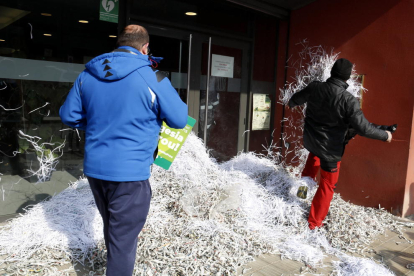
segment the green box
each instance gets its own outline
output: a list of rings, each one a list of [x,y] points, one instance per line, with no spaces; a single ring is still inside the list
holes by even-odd
[[[99,19],[102,21],[106,21],[109,22],[118,23],[118,22],[119,0],[100,0],[100,15]]]

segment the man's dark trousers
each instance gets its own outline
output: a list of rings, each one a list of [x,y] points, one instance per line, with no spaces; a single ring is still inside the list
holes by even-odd
[[[103,220],[104,228],[104,235],[107,252],[107,267],[106,276],[131,276],[133,272],[137,247],[138,235],[144,226],[148,213],[152,194],[150,184],[148,180],[140,181],[122,182],[106,181],[88,177],[89,183],[95,199],[96,204]]]

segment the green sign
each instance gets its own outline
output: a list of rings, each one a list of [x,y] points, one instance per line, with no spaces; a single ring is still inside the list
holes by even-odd
[[[116,23],[118,23],[119,0],[100,0],[100,20],[105,21]]]
[[[158,147],[158,155],[153,163],[167,170],[169,169],[177,154],[181,148],[184,142],[195,124],[196,120],[188,115],[187,125],[182,129],[176,129],[168,127],[164,121],[163,123],[160,132]]]

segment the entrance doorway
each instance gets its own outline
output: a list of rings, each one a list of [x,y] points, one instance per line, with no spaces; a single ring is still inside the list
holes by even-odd
[[[182,99],[189,106],[189,115],[197,120],[197,124],[193,128],[195,133],[203,140],[214,158],[220,161],[226,161],[237,155],[237,152],[247,150],[246,141],[244,134],[246,129],[249,85],[248,54],[250,43],[228,39],[222,37],[205,35],[200,33],[183,31],[150,24],[137,23],[146,27],[150,35],[150,45],[151,53],[155,56],[164,57],[156,69],[166,73]]]
[[[189,49],[189,40],[183,39],[153,35],[150,33],[150,54],[156,57],[162,57],[163,59],[159,64],[155,65],[158,70],[163,72],[170,79],[171,83],[178,93],[183,101],[187,103],[187,81]]]

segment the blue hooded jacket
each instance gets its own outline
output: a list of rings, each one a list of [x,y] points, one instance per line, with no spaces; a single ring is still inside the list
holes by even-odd
[[[134,48],[126,46],[119,47],[131,52],[114,52],[101,55],[93,59],[86,65],[86,69],[79,75],[59,112],[62,120],[66,125],[83,130],[86,134],[84,164],[84,174],[97,179],[112,181],[136,181],[145,180],[150,177],[150,165],[154,162],[153,155],[158,143],[159,132],[163,120],[168,126],[179,129],[184,128],[187,122],[188,110],[187,106],[180,98],[168,79],[159,72],[153,72],[147,55],[142,54]]]

